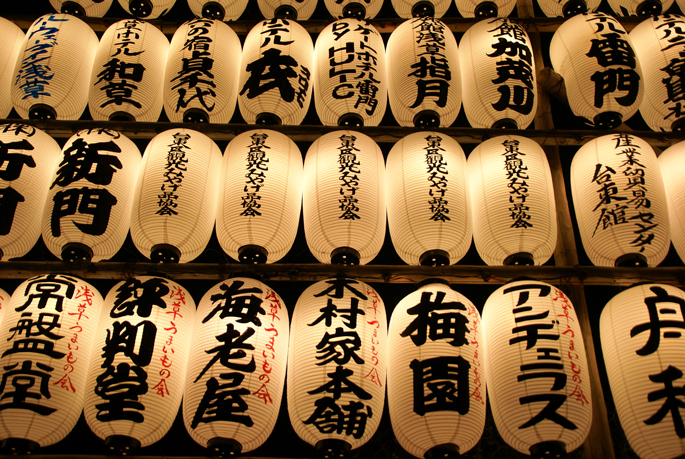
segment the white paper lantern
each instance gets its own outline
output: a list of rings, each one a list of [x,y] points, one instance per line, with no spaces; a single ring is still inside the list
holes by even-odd
[[[27,32],[14,66],[11,97],[15,109],[22,118],[43,119],[77,120],[85,109],[88,98],[88,87],[93,60],[98,46],[98,40],[92,28],[81,20],[73,16],[62,14],[48,14],[36,19]]]
[[[618,15],[625,16],[639,16],[645,18],[650,18],[666,12],[674,2],[674,0],[608,0],[609,7]],[[644,63],[640,64],[646,69],[647,65]]]
[[[685,340],[681,337],[685,315],[685,294],[677,287],[661,284],[646,284],[630,288],[613,297],[603,309],[600,319],[601,346],[609,383],[621,426],[631,447],[641,459],[679,458],[685,450],[685,430],[683,426],[681,397],[685,359]]]
[[[386,188],[388,225],[393,244],[398,254],[407,264],[414,265],[425,264],[429,265],[454,264],[464,256],[470,247],[472,236],[471,213],[466,158],[461,147],[452,137],[436,132],[418,132],[407,136],[394,145],[387,157],[386,170]]]
[[[386,58],[385,48],[382,37],[375,27],[365,21],[354,19],[341,19],[328,25],[318,36],[315,49],[314,86],[315,107],[320,121],[327,126],[378,126],[384,115],[387,103]]]
[[[171,426],[178,412],[184,390],[196,306],[189,292],[175,282],[159,277],[141,276],[130,278],[115,285],[106,297],[95,340],[94,352],[90,362],[84,416],[91,430],[105,442],[106,448],[115,453],[128,455],[138,447],[150,445],[164,436]]]
[[[134,192],[134,201],[131,217],[131,237],[139,252],[157,262],[188,262],[199,256],[209,242],[215,222],[219,174],[221,169],[221,150],[207,135],[188,129],[171,129],[155,136],[145,150]]]
[[[24,40],[24,32],[12,22],[4,18],[0,17],[0,34],[3,38],[4,45],[0,48],[0,118],[7,118],[13,106],[11,96],[14,80],[14,69],[17,58],[22,49],[22,45]]]
[[[383,0],[323,0],[326,8],[331,16],[336,19],[349,18],[353,18],[359,20],[374,18],[379,12],[383,4]]]
[[[286,306],[278,294],[263,283],[253,279],[237,277],[217,284],[204,295],[198,306],[183,404],[183,419],[187,430],[194,440],[214,453],[235,454],[252,451],[265,442],[271,433],[278,417],[284,386],[289,340],[289,320]]]
[[[235,58],[241,54],[240,40],[234,31],[225,23],[209,19],[194,19],[183,24],[176,31],[172,39],[167,60],[164,81],[164,108],[170,122],[203,122],[227,124],[233,115],[237,99],[239,62]]]
[[[223,157],[217,210],[216,233],[222,248],[233,259],[248,263],[266,262],[271,263],[279,260],[289,251],[297,235],[302,197],[302,180],[303,168],[302,155],[296,144],[282,133],[270,130],[252,130],[236,136],[229,144]]]
[[[50,3],[56,11],[74,16],[103,17],[107,12],[112,4],[113,0],[50,0]]]
[[[452,2],[447,0],[392,0],[393,7],[398,16],[405,19],[428,16],[438,18],[443,17],[446,12],[449,8]]]
[[[112,258],[122,246],[128,233],[133,198],[132,185],[137,178],[141,157],[140,151],[132,141],[119,132],[105,129],[82,130],[69,139],[62,150],[61,159],[53,175],[42,216],[42,235],[47,248],[56,256],[65,261],[97,261]]]
[[[50,136],[35,127],[21,124],[0,124],[0,215],[0,260],[5,261],[10,258],[21,257],[30,251],[41,235],[41,218],[50,184],[50,179],[61,156],[60,147]]]
[[[31,453],[35,448],[53,444],[64,438],[76,424],[84,405],[84,398],[88,392],[87,373],[103,301],[101,296],[93,286],[75,277],[59,274],[49,274],[28,279],[17,287],[9,302],[2,324],[2,339],[0,343],[0,365],[3,370],[0,385],[0,437],[3,441],[3,447],[16,453]]]
[[[542,265],[553,255],[556,244],[557,231],[556,210],[552,178],[545,152],[536,142],[521,136],[501,136],[487,140],[473,150],[467,161],[470,189],[474,241],[480,257],[489,265],[516,264]]]
[[[659,155],[658,160],[661,171],[666,196],[669,219],[669,225],[672,243],[681,259],[685,261],[685,142],[680,142],[665,150]]]
[[[385,184],[385,167],[382,152],[374,141],[362,133],[351,131],[335,131],[324,135],[312,143],[305,157],[303,179],[303,215],[305,235],[310,251],[321,263],[367,264],[378,254],[384,242],[386,213]]]
[[[616,133],[597,138],[587,143],[577,151],[572,161],[570,174],[571,188],[576,218],[585,251],[592,263],[598,266],[657,266],[665,257],[670,247],[669,219],[665,191],[659,164],[655,154],[650,145],[642,139],[626,133]]]
[[[248,0],[187,0],[189,6],[193,14],[197,17],[201,17],[223,21],[231,21],[239,19],[248,4]]]
[[[569,104],[574,114],[585,119],[597,128],[606,129],[615,128],[634,114],[640,106],[644,92],[644,85],[640,63],[636,58],[629,35],[618,21],[612,17],[601,13],[578,15],[565,21],[556,31],[550,44],[550,58],[555,71],[564,78]]]
[[[461,106],[462,85],[458,45],[453,34],[444,23],[431,17],[422,17],[405,21],[390,35],[387,48],[387,70],[388,96],[393,115],[401,126],[435,127],[448,127],[457,119]]]
[[[118,0],[122,8],[128,13],[137,18],[149,20],[158,18],[168,13],[170,9],[174,6],[176,0]]]
[[[560,1],[556,0],[537,0],[537,2],[545,16],[550,17],[564,17],[569,18],[576,15],[591,12],[595,12],[598,8],[600,4],[600,0],[564,0]]]
[[[302,21],[309,19],[315,10],[317,5],[317,0],[257,0],[258,7],[263,16],[268,19],[277,17]]]
[[[455,0],[456,7],[461,15],[466,18],[505,18],[511,13],[516,5],[516,0],[488,0],[484,1],[470,0]]]
[[[9,306],[9,303],[11,295],[4,290],[0,289],[0,325],[2,325],[2,321],[6,313]]]
[[[583,443],[590,429],[592,416],[592,405],[589,370],[580,326],[573,306],[567,296],[554,286],[533,280],[509,282],[497,290],[486,301],[483,312],[482,330],[484,345],[483,357],[490,405],[497,429],[504,441],[519,452],[545,457],[554,457],[562,451],[571,452]],[[540,453],[545,451],[553,453],[545,456]]]
[[[163,104],[164,75],[169,47],[168,39],[159,29],[149,23],[133,19],[129,19],[113,23],[104,33],[98,47],[91,73],[88,101],[90,112],[94,120],[121,120],[143,122],[156,122],[160,116]]]
[[[386,377],[387,342],[385,308],[377,292],[367,284],[353,279],[341,277],[318,282],[305,290],[298,300],[293,313],[288,360],[287,383],[288,411],[293,428],[301,439],[334,457],[333,453],[357,448],[367,442],[375,433],[383,412]]]
[[[241,114],[248,124],[274,124],[299,125],[308,111],[311,96],[313,80],[311,74],[314,63],[313,44],[310,35],[301,25],[291,20],[274,18],[262,21],[252,28],[245,39],[240,68],[238,101]]]

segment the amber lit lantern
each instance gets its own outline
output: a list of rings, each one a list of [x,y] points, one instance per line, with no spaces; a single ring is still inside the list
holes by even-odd
[[[248,4],[248,0],[186,0],[193,14],[197,17],[207,18],[222,21],[230,21],[239,19]]]
[[[103,17],[107,12],[112,4],[113,0],[50,0],[50,4],[54,7],[56,11],[74,16]]]
[[[595,12],[601,3],[600,0],[564,0],[560,1],[554,0],[537,0],[537,2],[546,17],[558,17],[562,16],[568,18],[580,14],[591,12]]]
[[[2,321],[6,313],[9,306],[9,303],[11,295],[7,292],[1,289],[0,290],[0,326],[2,325]]]
[[[174,6],[176,0],[118,0],[122,8],[128,13],[137,18],[149,20],[158,18],[168,13],[170,9]]]
[[[298,20],[301,21],[309,19],[315,10],[317,5],[317,0],[256,0],[261,13],[266,19],[279,18]]]
[[[658,156],[658,160],[661,172],[666,195],[669,219],[669,225],[672,243],[681,259],[685,261],[685,142],[680,142],[665,150]]]
[[[674,2],[674,0],[607,0],[610,7],[617,15],[626,16],[637,16],[645,18],[650,18],[666,12]],[[646,69],[647,65],[642,63],[643,68]]]
[[[7,118],[13,106],[11,93],[14,81],[14,69],[17,58],[22,49],[22,44],[24,40],[24,32],[19,27],[9,20],[0,17],[0,34],[3,38],[4,45],[0,48],[0,118]]]
[[[374,18],[379,12],[383,4],[383,0],[323,0],[326,8],[333,18],[338,19],[347,18],[351,18],[359,20]]]
[[[516,5],[516,0],[487,0],[483,1],[473,0],[455,0],[456,7],[461,15],[466,18],[505,18],[511,13]]]

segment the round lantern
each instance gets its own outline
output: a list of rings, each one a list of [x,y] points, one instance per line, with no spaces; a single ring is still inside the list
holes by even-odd
[[[187,0],[189,6],[192,12],[195,16],[223,21],[236,20],[240,17],[248,4],[248,0]]]
[[[134,143],[119,132],[105,129],[82,130],[69,139],[62,150],[62,156],[50,183],[42,220],[42,235],[47,248],[56,256],[65,261],[90,261],[95,262],[113,257],[122,246],[128,233],[133,197],[131,186],[136,180],[141,160],[140,152]]]
[[[278,294],[260,281],[238,277],[217,284],[202,297],[197,309],[185,392],[183,400],[183,418],[186,428],[193,439],[216,455],[224,457],[251,451],[263,444],[271,433],[278,417],[284,386],[289,340],[289,320],[286,306]]]
[[[320,121],[327,126],[357,127],[362,126],[377,126],[384,115],[387,103],[386,59],[385,48],[381,35],[370,23],[353,19],[341,19],[328,25],[318,36],[315,49],[314,86],[315,107]]]
[[[17,454],[30,454],[37,448],[53,444],[66,437],[79,420],[90,385],[86,383],[91,351],[99,352],[99,348],[93,346],[103,301],[101,295],[89,284],[71,275],[49,274],[28,279],[17,287],[8,304],[2,324],[2,339],[0,343],[0,365],[3,369],[0,391],[0,437],[3,449]]]
[[[587,143],[577,151],[572,161],[570,174],[571,188],[577,223],[585,251],[592,263],[598,266],[656,266],[664,259],[670,247],[669,217],[661,171],[656,155],[649,144],[642,139],[627,133],[617,133],[597,138]]]
[[[551,174],[545,153],[535,141],[519,136],[501,136],[487,140],[474,149],[467,160],[470,190],[474,242],[480,256],[488,265],[544,264],[553,254],[556,246],[557,229],[555,201]]]
[[[253,130],[238,135],[229,144],[223,157],[217,210],[216,233],[223,250],[234,259],[246,263],[275,262],[282,258],[290,249],[297,235],[302,197],[302,176],[303,170],[302,155],[296,144],[285,135],[271,130]]]
[[[666,12],[674,2],[674,0],[609,0],[608,3],[610,7],[617,15],[626,16],[639,16],[645,18],[651,18]],[[646,70],[647,66],[646,63],[641,62],[641,64]]]
[[[14,108],[22,118],[73,120],[79,119],[87,104],[89,79],[94,57],[98,46],[98,40],[92,28],[81,20],[73,16],[62,14],[48,14],[36,19],[27,32],[16,60],[13,73],[11,97]]]
[[[313,43],[307,31],[295,21],[283,19],[274,18],[262,21],[252,28],[245,40],[241,61],[239,79],[239,95],[238,99],[240,112],[248,124],[274,124],[299,125],[308,111],[311,95],[313,59]]]
[[[595,12],[598,8],[600,4],[600,0],[567,0],[563,1],[551,0],[537,0],[537,2],[545,16],[550,17],[558,17],[562,16],[568,18],[580,14],[591,12]]]
[[[237,98],[239,62],[233,58],[229,59],[225,56],[239,56],[241,51],[240,40],[233,30],[223,22],[209,19],[195,19],[185,23],[178,28],[172,38],[166,66],[164,81],[164,108],[170,122],[198,122],[228,124],[234,112]]]
[[[137,18],[149,20],[158,18],[168,13],[170,9],[174,6],[176,0],[118,0],[121,7],[128,13]]]
[[[534,119],[537,108],[537,89],[535,63],[528,35],[520,25],[505,18],[496,18],[481,21],[471,26],[462,37],[459,56],[461,61],[463,103],[466,116],[471,126],[478,128],[502,128],[525,129]]]
[[[112,4],[113,0],[50,0],[50,3],[56,11],[74,16],[103,17],[107,12]]]
[[[516,0],[487,0],[483,1],[471,0],[455,0],[456,7],[461,15],[466,18],[504,18],[510,14],[516,5]]]
[[[403,22],[390,36],[387,48],[387,75],[389,100],[393,115],[401,126],[434,127],[448,127],[457,119],[461,105],[462,86],[458,45],[453,34],[445,24],[433,17],[420,17]]]
[[[449,136],[436,132],[418,132],[407,136],[394,145],[387,157],[386,170],[386,189],[388,225],[393,244],[397,253],[409,265],[441,265],[454,264],[464,256],[470,247],[472,237],[469,189],[465,155],[460,145]]]
[[[339,277],[318,282],[305,290],[298,300],[293,313],[288,359],[287,390],[288,413],[294,430],[301,439],[314,446],[328,457],[343,457],[345,452],[363,445],[374,435],[383,414],[386,377],[386,356],[387,326],[384,304],[377,292],[367,284],[349,278]]]
[[[305,157],[303,177],[303,215],[305,235],[310,251],[321,263],[365,264],[371,261],[381,249],[385,234],[385,167],[382,152],[374,141],[362,133],[351,131],[334,131],[323,136],[312,143]]]
[[[573,306],[566,295],[554,286],[533,280],[509,282],[494,292],[485,303],[482,320],[483,354],[490,406],[497,429],[504,441],[519,452],[539,457],[562,457],[563,453],[573,451],[584,442],[590,429],[592,416],[592,406],[589,372],[581,329]]]
[[[11,93],[14,81],[14,69],[17,58],[22,49],[22,44],[24,40],[24,32],[12,22],[6,19],[0,17],[0,34],[3,38],[4,45],[0,49],[0,118],[7,118],[13,106]]]
[[[163,104],[164,75],[169,45],[167,38],[158,28],[147,22],[130,19],[118,21],[107,28],[99,44],[92,69],[88,102],[90,112],[94,120],[109,120],[147,122],[156,122],[160,116]]]
[[[388,406],[394,434],[400,445],[407,451],[418,458],[431,457],[451,457],[450,453],[462,454],[469,450],[479,441],[484,428],[486,413],[486,388],[482,358],[481,320],[479,312],[467,298],[443,284],[432,283],[421,287],[401,300],[393,311],[388,332]]]
[[[669,221],[669,225],[672,243],[681,259],[685,261],[685,142],[681,142],[668,148],[659,155],[658,160],[662,175],[668,209]]]
[[[41,218],[50,184],[50,180],[61,155],[59,145],[48,135],[35,127],[21,124],[0,124],[0,215],[0,260],[6,261],[11,258],[20,257],[28,253],[41,235]]]
[[[134,200],[131,218],[131,237],[138,250],[154,262],[188,262],[199,256],[209,242],[214,225],[216,213],[216,201],[221,163],[221,150],[207,135],[188,129],[172,129],[161,133],[152,139],[145,150],[134,192]]]
[[[270,19],[275,17],[278,18],[290,19],[302,21],[310,18],[316,8],[317,4],[317,0],[256,0],[260,11],[265,18]]]
[[[445,0],[392,0],[392,4],[395,11],[399,17],[407,19],[421,17],[431,17],[440,18],[445,14],[451,4],[451,1]]]
[[[570,107],[575,115],[583,118],[598,129],[613,129],[629,118],[637,111],[643,98],[644,86],[640,63],[636,58],[629,35],[618,21],[612,17],[601,13],[594,13],[576,16],[564,22],[555,32],[550,45],[550,58],[555,71],[564,78]]]
[[[379,12],[383,4],[383,0],[323,0],[326,8],[331,16],[336,19],[349,18],[360,20],[374,18]]]

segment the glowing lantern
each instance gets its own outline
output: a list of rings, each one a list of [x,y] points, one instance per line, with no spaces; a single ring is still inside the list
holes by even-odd
[[[670,247],[669,218],[665,190],[657,157],[649,144],[642,139],[626,133],[617,133],[597,138],[587,143],[577,151],[572,161],[570,174],[571,188],[576,218],[585,251],[592,263],[598,266],[656,266],[664,259]]]
[[[518,451],[538,457],[562,457],[558,454],[572,451],[583,443],[590,429],[592,414],[591,394],[588,365],[580,326],[572,304],[563,292],[551,285],[533,280],[511,282],[499,288],[486,301],[482,315],[483,354],[490,404],[497,429],[505,442]]]
[[[0,118],[7,118],[13,106],[11,94],[13,85],[14,69],[17,58],[22,49],[22,45],[24,40],[24,32],[12,22],[4,18],[0,17],[0,34],[3,38],[4,45],[0,49]]]
[[[455,0],[456,7],[461,15],[466,18],[504,18],[510,14],[516,5],[516,0],[488,0],[484,1],[470,0]]]
[[[168,12],[175,4],[176,0],[118,0],[122,8],[128,13],[137,18],[150,20],[152,19],[156,19],[168,13]]]
[[[302,174],[303,170],[302,155],[296,144],[285,135],[272,130],[254,130],[240,134],[230,142],[223,157],[222,169],[220,182],[222,189],[218,197],[216,233],[223,250],[231,257],[242,262],[252,263],[265,262],[270,263],[280,260],[288,251],[294,242],[298,228],[302,196]]]
[[[385,48],[381,35],[370,23],[353,19],[341,19],[328,25],[318,36],[315,49],[315,65],[313,73],[315,105],[319,120],[326,126],[377,126],[384,115],[387,103],[386,59]],[[358,55],[365,55],[363,64],[359,64]]]
[[[670,8],[674,1],[675,0],[608,0],[609,7],[617,14],[623,16],[639,16],[645,18],[650,18],[661,14],[665,12]],[[641,62],[642,67],[646,69],[647,65]]]
[[[27,32],[14,66],[11,97],[15,109],[22,118],[43,119],[76,120],[82,115],[87,103],[89,78],[98,43],[97,36],[90,26],[78,18],[63,14],[49,14],[36,19]]]
[[[248,0],[187,0],[191,10],[196,17],[200,17],[223,21],[236,20],[240,17],[248,4]]]
[[[323,0],[326,8],[333,18],[338,19],[347,18],[351,18],[359,20],[374,18],[379,12],[383,4],[383,0]]]
[[[199,132],[187,129],[172,129],[159,134],[152,139],[145,150],[134,193],[134,202],[131,217],[131,237],[138,250],[155,262],[188,262],[199,256],[209,242],[215,222],[218,183],[221,166],[221,151],[211,139]]]
[[[401,18],[431,17],[440,18],[445,14],[451,4],[451,0],[434,0],[430,1],[426,0],[392,0],[392,4],[395,11]]]
[[[298,300],[293,313],[288,360],[287,383],[288,412],[292,426],[299,437],[319,450],[326,451],[327,457],[340,457],[344,452],[360,447],[371,438],[379,425],[384,404],[386,373],[386,356],[387,326],[384,304],[376,291],[362,282],[347,278],[339,277],[318,282],[305,290]],[[326,421],[332,412],[339,413],[339,418],[344,420],[331,429]],[[346,352],[340,353],[337,347],[340,342],[349,343]]]
[[[351,131],[334,131],[323,136],[312,143],[305,157],[303,178],[303,215],[305,235],[310,251],[321,263],[366,264],[378,254],[384,242],[386,213],[385,184],[385,168],[382,152],[374,141],[362,133]]]
[[[537,0],[538,4],[546,17],[557,17],[562,16],[568,18],[580,14],[591,12],[595,12],[601,3],[600,0],[565,0],[560,1],[554,0]]]
[[[93,346],[103,301],[99,293],[89,284],[75,277],[59,274],[49,274],[28,279],[17,287],[8,304],[2,325],[3,338],[0,344],[0,364],[3,369],[0,408],[0,437],[3,448],[17,454],[29,454],[38,448],[53,444],[66,437],[78,421],[90,385],[86,383],[90,356]]]
[[[685,150],[685,142],[681,142],[668,148],[659,155],[658,160],[665,190],[668,209],[670,233],[672,242],[681,260],[685,260]]]
[[[489,265],[543,264],[553,255],[556,245],[557,229],[555,201],[551,173],[544,151],[536,142],[521,136],[501,136],[487,140],[474,149],[467,160],[470,190],[474,241],[480,257]]]
[[[279,295],[264,284],[256,280],[237,277],[217,284],[204,295],[198,306],[195,322],[192,347],[183,403],[183,419],[187,430],[195,441],[215,453],[222,453],[226,456],[251,451],[263,444],[271,433],[278,417],[284,386],[289,339],[289,322],[287,309]],[[234,394],[233,403],[217,405],[221,401],[226,387]],[[224,350],[232,344],[234,349],[242,349],[226,356]]]
[[[317,0],[256,0],[260,11],[265,18],[270,19],[275,17],[280,18],[298,20],[302,21],[310,18],[316,8],[317,4]]]
[[[419,132],[406,136],[394,145],[387,158],[386,169],[386,188],[388,225],[393,244],[398,254],[407,264],[414,265],[424,264],[429,265],[454,264],[464,256],[470,247],[472,235],[468,177],[466,169],[466,158],[460,145],[451,137],[435,132]]]
[[[50,0],[50,4],[54,7],[56,11],[74,16],[103,17],[107,12],[112,4],[113,0]]]

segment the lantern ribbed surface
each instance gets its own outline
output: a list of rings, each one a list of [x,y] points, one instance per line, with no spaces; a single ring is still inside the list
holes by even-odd
[[[612,11],[616,13],[619,16],[633,16],[650,17],[650,19],[655,16],[662,14],[669,10],[669,9],[674,2],[674,0],[659,0],[655,3],[658,5],[651,5],[650,2],[646,2],[643,0],[608,0],[608,4]],[[645,10],[644,8],[646,4],[651,7]],[[643,63],[640,64],[646,69],[647,65]]]
[[[141,2],[129,0],[118,0],[120,5],[127,13],[140,19],[149,20],[156,19],[168,13],[171,8],[175,5],[176,0],[148,0],[149,6],[145,6],[141,7]],[[135,5],[137,8],[131,8],[131,4]]]
[[[379,12],[383,5],[383,0],[365,0],[361,1],[357,0],[324,0],[324,4],[330,15],[337,19],[343,19],[347,11],[352,11],[355,16],[357,11],[363,8],[363,19],[373,19]]]
[[[422,0],[392,0],[392,5],[394,10],[400,18],[409,19],[413,18],[412,12],[413,8],[418,4],[422,3]],[[443,16],[449,8],[451,4],[451,0],[437,0],[429,2],[433,9],[433,13],[432,17],[439,18]]]
[[[208,3],[212,7],[211,11],[219,11],[223,10],[223,17],[217,17],[216,19],[227,21],[231,21],[239,19],[248,4],[248,0],[186,0],[193,14],[197,17],[203,17],[203,9]],[[217,10],[215,4],[217,4],[221,7]]]
[[[658,161],[661,171],[666,197],[669,219],[669,224],[671,240],[681,260],[685,260],[685,142],[679,142],[662,152],[658,157]]]
[[[537,2],[545,16],[550,17],[564,17],[564,10],[572,0],[559,1],[555,0],[537,0]],[[583,2],[585,5],[586,12],[595,12],[599,6],[601,2],[600,0],[588,0]]]
[[[79,7],[82,14],[88,17],[103,17],[107,12],[114,0],[50,0],[50,3],[57,12],[62,12],[62,8],[74,9],[74,4]]]
[[[295,13],[297,15],[293,19],[300,21],[308,20],[316,9],[317,4],[317,0],[257,0],[258,7],[262,15],[267,19],[274,18],[277,11],[287,8]]]
[[[24,39],[24,31],[12,22],[4,18],[0,17],[0,34],[3,38],[4,45],[0,49],[0,118],[7,118],[10,112],[13,107],[11,94],[14,81],[14,68],[19,54],[22,50],[22,46]]]
[[[9,308],[9,303],[11,296],[9,293],[4,290],[0,289],[0,326],[2,326],[2,321],[7,312],[8,306]]]
[[[492,3],[496,8],[496,14],[498,18],[505,18],[511,13],[516,5],[516,0],[494,0],[487,2],[475,0],[455,0],[456,7],[461,15],[465,18],[472,18],[476,17],[476,10],[484,4],[487,3]]]

